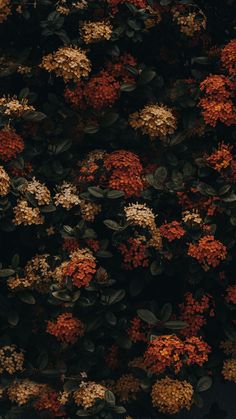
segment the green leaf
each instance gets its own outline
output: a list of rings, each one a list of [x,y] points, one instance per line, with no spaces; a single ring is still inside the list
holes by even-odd
[[[105,128],[106,127],[108,127],[112,125],[118,120],[119,116],[119,114],[114,112],[108,112],[110,113],[106,113],[104,117],[101,120],[101,126]]]
[[[28,87],[26,87],[22,89],[19,94],[19,100],[23,100],[23,99],[27,98],[28,94],[29,96],[30,91]]]
[[[114,406],[113,411],[118,414],[122,414],[126,413],[126,409],[122,406]]]
[[[153,261],[151,264],[150,269],[152,275],[154,276],[158,275],[162,273],[162,267],[160,266],[160,262],[157,261]]]
[[[112,406],[114,406],[116,401],[116,400],[115,396],[113,392],[109,390],[108,389],[105,393],[105,399],[108,404]]]
[[[99,127],[96,125],[87,125],[84,129],[84,133],[90,134],[94,134],[98,132],[99,131]]]
[[[152,70],[145,69],[141,74],[138,80],[138,83],[142,85],[144,85],[148,83],[154,79],[156,75],[156,72]]]
[[[93,196],[97,198],[103,198],[104,196],[104,192],[101,188],[97,187],[88,187],[88,192]]]
[[[168,321],[172,314],[172,305],[173,304],[167,303],[163,305],[161,312],[161,320],[165,322]]]
[[[107,323],[113,326],[115,326],[117,323],[117,317],[113,314],[115,313],[109,312],[108,311],[105,315],[105,316]]]
[[[19,293],[19,297],[21,301],[27,304],[32,305],[36,303],[36,301],[34,297],[30,292],[26,291]]]
[[[23,119],[27,121],[32,121],[39,122],[43,120],[47,117],[44,113],[40,112],[32,111],[25,111],[23,115]]]
[[[20,258],[19,254],[15,254],[15,256],[14,254],[11,260],[11,265],[13,269],[15,269],[19,266]]]
[[[124,92],[131,92],[135,90],[136,89],[136,85],[134,84],[130,84],[124,83],[123,85],[122,83],[120,90]]]
[[[108,219],[106,220],[103,221],[103,222],[109,229],[117,231],[122,229],[122,227],[116,222],[112,220]]]
[[[48,354],[46,351],[42,351],[39,355],[37,359],[37,365],[39,369],[39,370],[43,370],[47,367],[49,359]]]
[[[60,290],[58,291],[53,291],[52,293],[53,297],[61,301],[71,301],[71,297],[67,292],[66,290]]]
[[[107,192],[107,198],[112,199],[117,199],[123,197],[124,197],[124,193],[123,191],[115,190],[111,190]]]
[[[164,326],[169,329],[179,330],[180,329],[186,328],[189,325],[185,322],[181,321],[169,321],[165,322]]]
[[[196,388],[196,391],[201,392],[203,392],[211,388],[212,384],[212,378],[208,376],[203,376],[205,377],[202,377],[198,380]]]
[[[159,166],[161,167],[157,168],[154,174],[154,179],[159,183],[163,183],[167,177],[168,173],[166,168],[163,166]]]
[[[193,400],[195,404],[199,409],[203,408],[204,404],[202,397],[197,393],[194,393]]]
[[[158,320],[154,313],[147,309],[141,309],[137,310],[137,313],[140,318],[147,323],[153,325],[157,324]]]
[[[7,317],[8,323],[12,326],[16,326],[18,324],[19,320],[19,315],[16,310],[13,310],[13,309],[8,313]]]
[[[112,290],[112,294],[109,297],[109,305],[115,304],[122,300],[125,296],[125,291],[122,289],[118,290]]]
[[[5,278],[3,277],[8,277],[14,275],[15,271],[16,270],[5,268],[7,269],[4,269],[0,270],[0,277]]]

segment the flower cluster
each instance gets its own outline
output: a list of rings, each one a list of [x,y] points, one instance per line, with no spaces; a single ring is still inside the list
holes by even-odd
[[[221,261],[225,260],[227,256],[227,249],[225,245],[218,240],[217,240],[211,235],[205,236],[199,239],[198,243],[190,243],[188,249],[188,255],[196,259],[202,266],[206,271],[211,267],[215,267],[219,265]]]
[[[31,105],[29,105],[28,99],[26,99],[18,100],[16,96],[11,97],[9,95],[8,97],[4,97],[0,98],[0,112],[7,116],[18,118],[24,116],[22,115],[28,111],[33,111],[36,109]]]
[[[8,17],[11,13],[11,9],[10,4],[11,6],[10,0],[1,0],[0,7],[0,23],[4,22]]]
[[[17,133],[10,129],[5,128],[5,129],[0,130],[0,159],[6,162],[14,158],[20,153],[23,151],[24,147],[24,142],[21,136],[17,134]]]
[[[226,360],[225,360],[223,365],[222,374],[225,380],[232,381],[235,383],[236,383],[236,359],[234,358]]]
[[[23,353],[17,349],[15,345],[10,345],[8,346],[2,346],[0,349],[0,374],[6,372],[11,375],[17,372],[19,372],[23,371],[24,357]]]
[[[104,21],[98,21],[94,22],[84,22],[81,27],[80,31],[83,39],[86,44],[88,44],[105,40],[109,40],[111,38],[112,32],[112,28],[111,24]]]
[[[1,197],[7,195],[9,191],[10,187],[10,178],[7,173],[3,167],[4,166],[0,166],[0,195]]]
[[[56,52],[43,57],[42,64],[41,63],[42,68],[49,72],[55,72],[57,77],[62,77],[66,81],[72,80],[77,83],[80,79],[88,76],[91,70],[91,65],[90,61],[87,57],[86,53],[80,48],[76,48],[71,46],[59,48]]]
[[[120,243],[118,246],[118,250],[121,252],[125,269],[130,270],[131,270],[138,267],[146,267],[149,265],[148,252],[148,247],[146,242],[146,238],[143,236],[139,236],[137,237],[130,237],[127,241],[127,243]]]
[[[225,296],[226,301],[230,304],[236,304],[236,285],[230,285],[232,286],[228,286],[226,290],[226,298]]]
[[[179,239],[185,235],[185,231],[181,225],[182,224],[177,221],[173,221],[170,223],[165,223],[160,226],[160,232],[161,236],[171,242],[176,239]]]
[[[217,171],[221,172],[220,171],[225,169],[229,167],[230,166],[233,159],[232,150],[232,146],[225,144],[223,142],[218,145],[217,151],[216,149],[211,155],[206,156],[206,159],[207,163]]]
[[[63,408],[59,400],[59,396],[57,392],[49,388],[47,391],[43,391],[37,399],[35,403],[34,404],[34,408],[39,411],[46,411],[50,413],[53,417],[64,417],[65,415]]]
[[[128,330],[128,334],[130,338],[134,343],[143,341],[144,342],[148,341],[147,340],[146,334],[142,324],[141,318],[136,317],[132,319],[130,323],[130,327]]]
[[[41,214],[39,208],[34,208],[30,207],[27,201],[23,199],[18,201],[16,206],[13,208],[14,216],[13,223],[17,225],[22,225],[20,224],[27,225],[39,225],[44,223],[44,218]]]
[[[180,6],[181,7],[175,6],[177,7],[172,8],[173,19],[179,27],[181,32],[186,35],[190,37],[192,37],[202,30],[206,29],[206,25],[207,21],[205,16],[201,9],[193,10],[189,10],[185,8]]]
[[[64,313],[57,317],[56,321],[47,321],[47,333],[48,333],[56,337],[59,341],[71,344],[75,343],[78,338],[84,335],[85,331],[83,323],[77,318],[73,317],[72,313]]]
[[[19,406],[23,405],[27,403],[33,398],[39,396],[42,391],[46,390],[46,385],[37,383],[27,379],[16,381],[7,389],[7,392],[8,396],[11,401],[16,403]]]
[[[177,128],[177,122],[176,118],[173,114],[172,110],[167,107],[163,105],[146,105],[143,109],[130,115],[130,125],[135,129],[140,129],[144,135],[148,135],[152,139],[158,138],[162,139],[169,135],[174,134]]]
[[[161,412],[169,414],[174,414],[179,412],[184,408],[188,410],[190,409],[192,403],[193,393],[194,391],[192,385],[186,381],[182,381],[166,377],[157,381],[152,388],[152,394],[151,392],[153,406],[157,408]]]
[[[58,187],[58,191],[55,195],[54,198],[54,202],[56,206],[60,205],[67,210],[69,210],[80,203],[80,199],[77,193],[76,186],[72,185],[72,184],[67,182],[63,182],[63,184],[59,186]]]
[[[137,378],[132,374],[123,374],[116,382],[114,388],[114,392],[121,402],[127,402],[133,399],[136,399],[138,393],[140,389],[140,380]]]
[[[184,302],[180,306],[180,319],[186,323],[188,326],[181,330],[181,334],[184,336],[191,337],[197,335],[202,328],[207,322],[207,317],[209,316],[214,317],[214,310],[212,306],[212,299],[210,295],[204,294],[201,298],[195,299],[192,293],[189,292],[185,294]]]
[[[221,51],[221,59],[222,65],[226,68],[228,72],[231,76],[235,76],[236,74],[236,39],[233,39],[227,44],[225,46]]]
[[[87,409],[95,405],[96,400],[99,399],[103,400],[105,397],[106,390],[107,390],[105,386],[102,385],[92,381],[88,381],[90,382],[83,383],[79,389],[74,392],[74,398],[76,405],[83,407],[85,409]]]
[[[36,200],[38,205],[41,206],[47,205],[50,203],[51,199],[51,194],[48,188],[34,177],[33,176],[32,180],[25,185],[24,191],[29,193],[33,195]]]

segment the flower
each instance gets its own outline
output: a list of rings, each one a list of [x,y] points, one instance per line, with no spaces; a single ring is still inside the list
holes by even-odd
[[[14,345],[5,345],[7,346],[2,346],[0,349],[0,374],[6,372],[11,375],[15,373],[15,372],[19,372],[23,371],[24,357],[23,353],[17,349],[18,348]]]
[[[59,400],[59,394],[55,391],[49,388],[48,387],[47,391],[43,391],[40,395],[39,397],[34,404],[34,408],[39,411],[47,411],[53,415],[53,417],[58,417],[65,416],[65,414],[63,411],[63,407]]]
[[[88,44],[105,40],[109,40],[110,39],[112,34],[112,29],[113,31],[111,24],[104,21],[89,22],[84,22],[81,27],[80,31],[82,38],[86,44]]]
[[[206,155],[206,160],[210,166],[214,168],[215,170],[219,172],[223,169],[225,169],[229,167],[230,166],[233,159],[233,156],[231,152],[232,148],[233,147],[227,144],[226,144],[222,143],[220,143],[217,149],[211,154],[207,156]]]
[[[16,381],[11,384],[7,391],[8,396],[11,401],[16,403],[19,407],[27,403],[33,398],[39,396],[42,391],[46,389],[46,385],[44,384],[40,384],[27,379],[23,379],[25,380]]]
[[[202,114],[206,124],[208,124],[215,128],[217,122],[221,122],[226,125],[229,126],[236,124],[236,110],[231,100],[225,101],[221,101],[213,100],[206,98],[202,98],[200,101],[200,105],[202,108]]]
[[[192,385],[186,381],[182,381],[166,377],[159,380],[153,385],[151,394],[153,406],[157,408],[161,412],[169,414],[175,414],[179,412],[185,407],[188,411],[190,408],[192,403],[193,393],[194,393]]]
[[[127,67],[135,69],[137,65],[137,61],[136,60],[132,55],[128,53],[124,53],[117,58],[116,61],[111,61],[107,62],[106,67],[105,66],[107,72],[111,75],[117,80],[122,83],[130,84],[134,84],[135,82],[135,78],[133,74],[132,75],[130,71],[128,71]]]
[[[127,1],[125,0],[107,0],[110,7],[113,13],[116,13],[118,10],[118,6],[123,4]],[[147,1],[145,0],[130,0],[128,1],[136,7],[141,9],[145,9],[147,6]]]
[[[231,76],[235,76],[236,74],[236,39],[232,39],[228,44],[224,45],[226,46],[222,49],[221,54],[221,60],[223,67],[227,69],[227,70]]]
[[[142,110],[131,114],[129,119],[131,127],[135,129],[141,129],[142,133],[148,135],[152,139],[158,137],[162,139],[169,135],[173,134],[177,128],[177,123],[176,119],[171,110],[167,107],[163,105],[146,105]]]
[[[226,293],[225,300],[230,304],[236,304],[236,285],[231,285],[226,288]]]
[[[5,170],[3,166],[0,166],[0,196],[6,196],[8,193],[10,189],[10,178]]]
[[[26,111],[35,111],[35,108],[31,105],[28,104],[28,100],[27,98],[20,100],[18,100],[14,95],[13,97],[7,96],[9,97],[4,97],[0,98],[0,108],[2,113],[8,116],[14,117],[17,118],[21,117]]]
[[[235,84],[227,77],[223,75],[209,75],[200,83],[200,87],[201,91],[205,93],[209,98],[210,95],[214,99],[221,101],[228,99],[233,96],[233,91],[235,87]]]
[[[77,318],[73,317],[72,313],[63,313],[57,317],[56,321],[47,321],[47,327],[46,332],[56,337],[60,342],[64,342],[70,344],[75,343],[78,338],[83,336],[85,332],[85,328],[82,322]]]
[[[49,190],[44,184],[39,181],[34,177],[33,177],[31,181],[26,184],[24,188],[24,192],[27,192],[33,195],[37,202],[39,206],[43,206],[49,204],[51,200],[51,195]]]
[[[209,354],[211,350],[208,344],[202,340],[202,338],[194,336],[187,338],[184,342],[185,361],[184,361],[186,365],[191,365],[195,364],[201,366],[208,360],[208,354]]]
[[[87,286],[93,278],[96,272],[96,261],[90,250],[86,248],[82,249],[78,249],[73,252],[70,256],[70,260],[63,262],[60,266],[56,268],[54,272],[54,276],[57,282],[61,283],[65,282],[66,278],[69,277],[72,279],[72,283],[78,288],[80,288],[83,286]]]
[[[160,232],[161,236],[165,238],[169,241],[171,242],[176,239],[179,239],[185,235],[185,231],[181,225],[178,221],[172,221],[174,222],[162,224],[160,227]]]
[[[123,374],[116,382],[114,388],[114,392],[121,402],[130,402],[131,400],[135,400],[137,396],[137,394],[140,390],[140,380],[137,378],[132,374]]]
[[[11,3],[10,0],[1,0],[0,3],[0,23],[4,22],[8,17],[11,13],[11,9],[10,7]]]
[[[107,390],[105,386],[102,385],[92,381],[88,381],[90,382],[84,383],[82,384],[79,389],[74,392],[74,398],[76,405],[81,406],[85,409],[92,407],[95,403],[97,399],[102,399],[102,401],[105,397],[106,390]]]
[[[88,76],[91,70],[91,64],[85,53],[81,48],[69,46],[65,46],[60,48],[55,52],[44,57],[40,66],[49,72],[55,72],[57,77],[63,77],[64,81],[68,81],[72,80],[77,83],[80,79]]]
[[[101,211],[101,205],[94,202],[89,201],[81,199],[80,204],[79,203],[82,219],[86,221],[93,222],[97,214],[98,215]]]
[[[147,349],[144,354],[144,360],[146,368],[151,372],[157,374],[163,373],[167,367],[171,368],[175,373],[179,372],[183,364],[182,358],[184,353],[184,345],[182,341],[175,335],[163,335],[159,336],[156,336],[149,344]]]
[[[147,341],[146,333],[145,333],[141,319],[137,318],[139,317],[135,317],[130,321],[131,325],[127,332],[131,341],[135,343],[138,342],[142,341],[145,342]]]
[[[214,317],[214,310],[212,302],[212,297],[207,294],[202,295],[202,297],[198,299],[194,298],[192,293],[189,292],[184,295],[184,302],[180,306],[180,320],[181,320],[187,323],[187,327],[186,327],[181,330],[181,334],[184,336],[189,337],[196,335],[207,322],[207,316]]]
[[[177,24],[180,28],[180,31],[186,35],[190,37],[192,37],[203,29],[206,29],[206,25],[207,21],[206,17],[202,10],[198,8],[198,9],[190,11],[188,9],[176,6],[172,8],[173,19]]]
[[[118,249],[121,253],[123,257],[123,261],[125,269],[130,270],[131,270],[138,267],[145,267],[149,266],[149,262],[147,250],[148,248],[145,237],[143,236],[133,238],[131,237],[127,240],[127,244],[123,243],[122,243],[118,245]]]
[[[132,203],[125,207],[124,210],[126,219],[131,225],[138,226],[152,230],[155,225],[155,216],[152,210],[153,209],[148,208],[146,204]]]
[[[185,223],[191,223],[200,225],[204,222],[203,221],[198,211],[193,209],[192,211],[184,211],[182,214],[182,221]]]
[[[24,150],[24,142],[21,136],[17,134],[14,130],[6,128],[0,130],[0,159],[6,162],[14,158],[20,153]]]
[[[97,75],[92,77],[84,87],[84,95],[89,106],[93,108],[98,110],[103,108],[112,106],[117,99],[119,95],[120,87],[120,83],[111,75],[107,71],[103,70]]]
[[[188,255],[198,260],[198,262],[202,265],[205,270],[207,270],[211,267],[215,267],[219,265],[221,261],[226,259],[227,255],[227,249],[225,245],[216,239],[211,235],[208,236],[205,236],[199,239],[198,243],[190,243],[188,250]]]
[[[232,381],[235,383],[236,383],[236,359],[234,358],[226,360],[225,360],[223,364],[222,374],[225,380]]]
[[[14,216],[13,223],[17,225],[22,225],[20,224],[27,225],[39,225],[44,223],[44,218],[40,213],[40,212],[39,208],[31,208],[26,200],[23,199],[18,201],[16,206],[13,208]]]
[[[224,353],[227,355],[232,355],[233,358],[236,358],[236,342],[228,340],[227,340],[220,342],[220,348],[223,349]]]
[[[64,181],[62,185],[58,186],[58,191],[54,197],[54,202],[56,206],[60,205],[67,210],[69,210],[80,203],[80,199],[77,193],[76,186],[68,182]]]

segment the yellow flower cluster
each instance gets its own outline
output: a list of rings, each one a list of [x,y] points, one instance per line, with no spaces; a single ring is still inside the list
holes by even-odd
[[[1,112],[5,114],[6,115],[13,117],[18,117],[22,116],[23,113],[27,111],[34,111],[35,109],[33,106],[28,104],[28,100],[25,98],[20,101],[14,96],[12,97],[4,97],[0,98],[0,104]]]
[[[0,166],[0,196],[6,196],[9,191],[10,187],[10,179],[7,173],[3,167],[4,166]]]
[[[192,402],[193,392],[193,388],[191,384],[186,381],[182,381],[166,377],[159,380],[153,385],[151,394],[152,398],[152,402],[153,406],[157,408],[161,412],[169,414],[175,414],[184,408],[189,410],[191,406]]]
[[[104,21],[98,21],[96,22],[84,22],[81,27],[80,32],[81,36],[86,44],[88,44],[110,39],[112,34],[112,29],[113,31],[111,24]]]
[[[133,376],[133,374],[123,374],[116,382],[114,388],[114,392],[117,396],[121,402],[127,402],[131,400],[136,398],[136,396],[140,389],[140,383],[139,379]]]
[[[173,19],[177,24],[180,28],[180,31],[186,35],[190,37],[192,37],[203,29],[205,30],[206,28],[206,24],[207,22],[206,17],[202,11],[203,10],[191,11],[186,14],[185,10],[184,13],[176,8],[172,9],[173,13]]]
[[[141,110],[130,115],[130,125],[135,129],[141,129],[142,133],[148,135],[152,139],[158,137],[161,139],[165,138],[166,136],[174,133],[177,127],[177,123],[176,119],[171,110],[167,107],[163,105],[154,104],[152,105],[147,105]]]
[[[32,68],[28,66],[25,66],[19,65],[17,69],[17,73],[21,74],[22,75],[30,74],[32,70]]]
[[[75,0],[74,3],[73,1],[71,6],[69,5],[67,0],[58,0],[57,5],[57,9],[56,7],[57,12],[64,15],[68,15],[69,14],[71,10],[75,9],[82,10],[86,8],[87,8],[88,4],[86,0]]]
[[[74,398],[75,402],[78,406],[82,406],[85,409],[92,407],[95,403],[97,399],[104,399],[105,397],[106,387],[102,385],[95,382],[90,381],[86,383],[83,383],[79,389],[74,392]]]
[[[26,226],[27,225],[39,225],[44,223],[44,218],[41,214],[39,208],[34,208],[30,207],[27,201],[23,199],[18,201],[16,206],[13,208],[14,216],[13,223],[16,225],[20,225],[22,224]]]
[[[161,22],[162,18],[160,11],[158,9],[154,9],[150,6],[148,5],[146,8],[146,13],[150,14],[149,15],[149,16],[144,22],[146,29],[149,29],[153,27]]]
[[[93,222],[97,214],[99,214],[101,211],[101,205],[90,201],[82,200],[81,200],[79,204],[81,213],[82,219],[86,221]]]
[[[58,193],[56,194],[54,198],[54,202],[56,206],[60,205],[64,208],[68,210],[69,210],[73,207],[80,204],[80,199],[77,193],[76,188],[73,184],[64,181],[62,185],[58,187]]]
[[[23,353],[18,350],[17,349],[15,345],[8,345],[0,348],[0,374],[6,372],[11,375],[18,371],[23,371],[24,356]]]
[[[184,211],[182,215],[182,221],[185,223],[191,223],[198,224],[202,224],[203,221],[198,211],[197,210],[193,210],[191,211]]]
[[[24,192],[28,192],[32,194],[35,198],[39,206],[43,205],[47,205],[49,204],[51,199],[51,195],[49,189],[43,184],[37,180],[36,179],[34,176],[31,181],[26,184],[24,188]]]
[[[19,406],[23,405],[29,402],[31,398],[33,398],[39,395],[42,389],[46,387],[46,385],[44,384],[39,384],[27,379],[24,380],[16,381],[8,388],[7,392],[8,396],[11,401],[16,403]]]
[[[91,65],[90,61],[87,57],[85,51],[78,47],[66,46],[60,48],[55,52],[44,57],[40,66],[49,72],[55,72],[57,77],[61,77],[67,82],[71,80],[78,82],[82,78],[88,76],[91,70]]]
[[[223,365],[222,374],[225,380],[232,381],[236,383],[236,359],[234,358],[226,360],[225,360]]]
[[[8,17],[11,13],[10,2],[10,0],[0,0],[0,23],[4,22]]]
[[[231,341],[229,340],[225,340],[227,341],[222,341],[220,344],[221,349],[223,349],[224,353],[227,355],[233,355],[231,356],[236,357],[236,342]]]
[[[36,255],[29,261],[27,263],[24,269],[25,276],[23,278],[17,277],[10,277],[7,281],[9,288],[14,289],[22,289],[29,288],[37,290],[39,292],[47,292],[49,287],[52,276],[52,272],[48,260],[49,254],[43,254],[41,255]]]

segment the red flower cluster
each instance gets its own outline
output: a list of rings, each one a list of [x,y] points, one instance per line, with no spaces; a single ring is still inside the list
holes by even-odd
[[[63,250],[67,251],[69,253],[73,252],[79,248],[79,244],[76,238],[70,237],[66,237],[68,238],[64,238],[63,246]]]
[[[205,270],[209,269],[209,267],[215,267],[219,265],[221,261],[226,259],[227,255],[227,250],[226,246],[219,241],[215,240],[214,236],[210,235],[209,236],[205,236],[200,239],[197,244],[190,243],[188,250],[188,255],[198,260],[198,262],[202,265]]]
[[[24,142],[21,136],[17,134],[14,130],[5,128],[1,130],[0,131],[0,159],[6,162],[10,160],[15,157],[24,150]]]
[[[217,122],[221,122],[229,126],[236,123],[236,110],[232,101],[231,98],[234,94],[235,84],[231,80],[224,76],[218,75],[211,75],[206,78],[200,85],[200,89],[204,92],[206,96],[201,99],[199,103],[202,108],[202,112],[205,122],[210,125],[214,127],[216,126]]]
[[[80,288],[89,284],[93,277],[96,272],[96,263],[95,259],[92,254],[87,249],[87,251],[83,249],[79,249],[72,253],[70,257],[70,261],[65,263],[62,268],[63,275],[64,277],[68,276],[72,278],[72,282],[76,287]]]
[[[210,166],[211,166],[216,170],[220,172],[222,169],[226,169],[230,166],[233,159],[233,156],[231,152],[232,148],[233,147],[227,144],[221,143],[216,151],[214,151],[211,155],[207,156],[206,155],[206,160]]]
[[[228,286],[226,290],[226,298],[225,296],[226,301],[230,304],[236,304],[236,285],[230,285],[232,286]]]
[[[131,54],[125,53],[123,55],[119,56],[118,61],[119,62],[115,62],[109,61],[106,65],[106,69],[111,75],[122,83],[132,84],[135,82],[135,78],[133,74],[127,69],[127,66],[135,68],[137,65],[137,61]]]
[[[118,150],[106,156],[104,160],[104,165],[107,170],[110,173],[108,181],[108,187],[111,189],[124,191],[126,197],[136,196],[137,198],[140,194],[144,187],[142,176],[143,169],[139,157],[135,154],[129,151],[122,150]]]
[[[53,390],[50,390],[46,392],[43,392],[34,404],[35,409],[39,411],[45,411],[49,412],[52,416],[53,418],[58,417],[63,417],[65,416],[65,412],[63,411],[63,407],[60,403],[58,399],[58,395],[59,396],[57,392]]]
[[[118,6],[126,3],[126,0],[107,0],[109,6],[110,6],[113,13],[117,13],[118,9]],[[147,0],[129,0],[129,3],[132,4],[138,8],[142,9],[147,7]]]
[[[194,336],[183,341],[175,335],[163,335],[157,337],[149,343],[148,347],[144,354],[144,361],[145,365],[150,372],[158,374],[163,373],[167,368],[171,368],[176,373],[178,373],[184,365],[193,365],[195,364],[201,366],[208,360],[208,355],[210,351],[210,346],[200,338]]]
[[[161,236],[165,238],[170,242],[171,242],[176,239],[179,239],[185,235],[185,231],[181,225],[178,221],[174,221],[170,223],[165,223],[160,226],[160,232]]]
[[[73,317],[72,313],[63,313],[57,317],[56,321],[47,321],[47,327],[46,332],[56,337],[59,341],[67,343],[72,344],[76,342],[77,338],[83,336],[85,332],[85,328],[82,322],[77,318]]]
[[[126,270],[131,270],[138,267],[145,267],[149,266],[149,261],[147,251],[147,245],[145,241],[142,237],[132,238],[132,237],[127,240],[127,244],[122,243],[118,245],[118,249],[121,253],[123,257],[124,266]]]
[[[128,334],[131,341],[135,343],[138,342],[142,342],[140,341],[146,342],[147,340],[146,334],[142,329],[143,324],[141,320],[137,317],[136,317],[131,320],[131,325],[129,329],[128,330]]]
[[[226,68],[228,72],[231,76],[235,76],[236,74],[236,39],[233,39],[222,49],[221,54],[221,59],[222,65]]]
[[[206,324],[207,320],[207,316],[213,317],[214,315],[213,300],[211,296],[207,294],[203,295],[200,299],[196,300],[191,292],[185,294],[185,299],[184,303],[180,305],[180,319],[188,324],[188,326],[181,330],[181,334],[187,337],[191,337],[198,334],[202,327]]]

